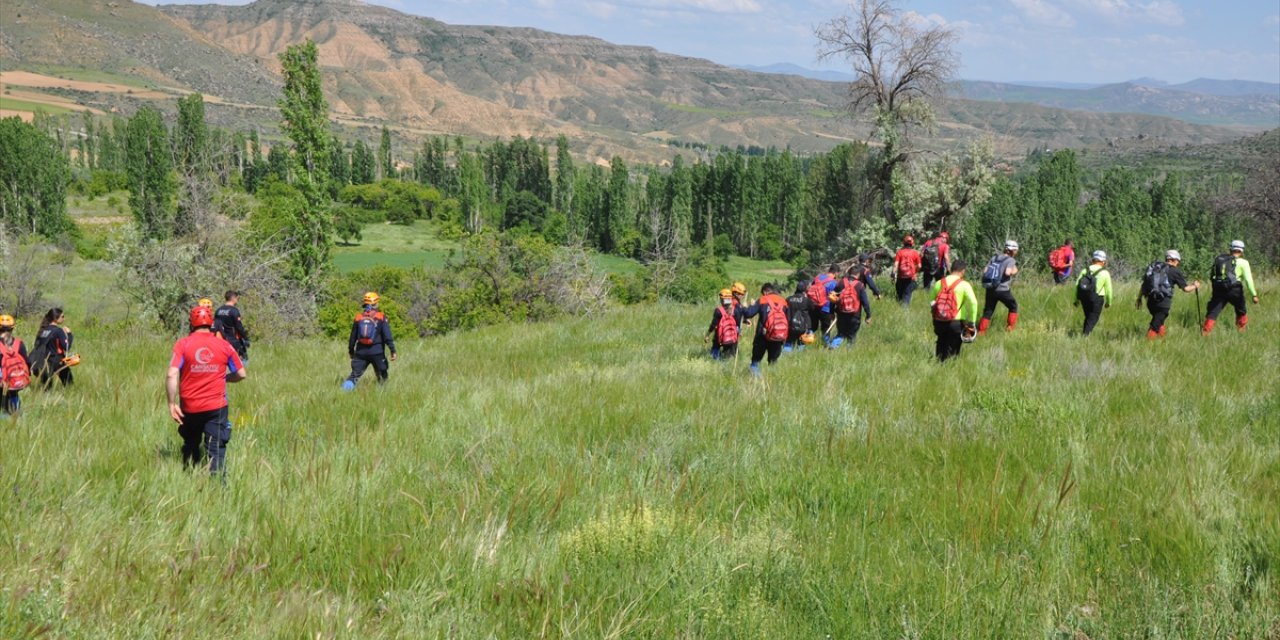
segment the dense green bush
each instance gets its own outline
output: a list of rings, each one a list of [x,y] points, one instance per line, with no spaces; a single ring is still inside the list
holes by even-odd
[[[629,274],[613,274],[610,278],[615,299],[624,304],[665,301],[695,304],[711,299],[719,289],[725,287],[730,280],[723,261],[703,248],[697,248],[674,260],[650,263],[640,270]]]

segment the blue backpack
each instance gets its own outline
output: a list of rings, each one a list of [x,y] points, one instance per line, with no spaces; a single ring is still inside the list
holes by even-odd
[[[995,289],[1003,282],[1005,274],[1006,255],[1000,254],[992,257],[983,272],[981,282],[983,287],[987,289]]]

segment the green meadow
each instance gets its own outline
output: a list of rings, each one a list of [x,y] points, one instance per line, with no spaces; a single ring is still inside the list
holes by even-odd
[[[178,437],[164,406],[163,378],[172,336],[77,320],[91,314],[79,292],[66,304],[84,363],[71,390],[24,393],[25,416],[5,426],[0,454],[0,637],[113,638],[1093,638],[1266,638],[1280,635],[1280,339],[1274,282],[1266,282],[1247,334],[1197,335],[1194,296],[1178,294],[1167,340],[1149,344],[1128,283],[1092,338],[1079,339],[1069,291],[1026,282],[1016,290],[1024,309],[1015,334],[997,327],[944,367],[934,362],[925,298],[908,311],[882,300],[853,348],[787,354],[759,378],[749,376],[746,358],[721,364],[705,358],[702,341],[711,308],[664,305],[615,308],[598,317],[504,326],[424,340],[403,335],[388,385],[338,391],[348,366],[340,340],[255,341],[246,382],[230,389],[234,428],[226,485],[181,467]],[[22,319],[18,335],[30,337],[32,321]]]

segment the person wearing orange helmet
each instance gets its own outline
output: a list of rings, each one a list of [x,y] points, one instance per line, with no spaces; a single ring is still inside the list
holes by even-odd
[[[718,298],[718,306],[714,309],[710,325],[704,337],[704,343],[711,343],[710,354],[713,360],[734,359],[737,353],[740,336],[740,330],[742,322],[742,308],[734,297],[731,289],[726,288],[719,291]]]
[[[385,383],[389,376],[388,351],[390,355],[390,361],[396,361],[396,349],[390,326],[384,313],[379,309],[380,297],[375,291],[364,294],[362,301],[362,311],[355,316],[349,337],[348,352],[351,359],[351,374],[342,384],[343,390],[350,391],[355,389],[356,385],[369,366],[373,366],[379,384]]]
[[[895,255],[893,269],[897,298],[904,307],[909,305],[917,285],[916,277],[921,270],[922,266],[921,254],[915,248],[915,238],[909,234],[903,238],[903,247],[898,250]]]
[[[19,415],[21,406],[19,392],[29,386],[31,375],[29,355],[23,342],[15,336],[16,321],[11,315],[0,315],[0,386],[2,386],[5,404],[4,409],[7,414],[15,416]]]
[[[212,331],[214,322],[213,313],[207,307],[197,306],[189,314],[191,333],[174,344],[166,381],[170,417],[179,425],[178,432],[183,439],[182,451],[184,466],[191,467],[202,466],[207,456],[210,474],[225,476],[225,455],[231,432],[226,385],[247,379],[247,371],[233,347]]]

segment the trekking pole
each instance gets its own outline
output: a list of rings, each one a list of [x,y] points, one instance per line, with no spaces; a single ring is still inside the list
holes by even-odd
[[[1198,324],[1197,327],[1203,330],[1204,324],[1201,314],[1201,310],[1200,291],[1198,286],[1195,290],[1196,294],[1196,302],[1197,320]]]

